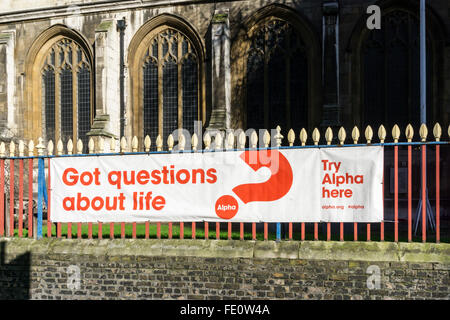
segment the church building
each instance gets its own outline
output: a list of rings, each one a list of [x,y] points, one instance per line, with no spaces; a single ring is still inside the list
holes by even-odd
[[[420,118],[419,0],[345,0],[333,1],[311,0],[241,0],[229,1],[207,0],[33,0],[2,0],[0,7],[0,141],[37,139],[41,137],[46,141],[82,141],[85,147],[90,137],[119,138],[125,136],[129,142],[134,135],[142,142],[147,135],[151,138],[153,151],[158,134],[164,140],[178,128],[192,133],[199,128],[220,130],[237,129],[273,129],[280,125],[284,137],[291,128],[298,134],[303,127],[310,133],[314,128],[364,128],[370,124],[375,132],[382,123],[390,133],[394,124],[398,124],[403,133],[408,122],[418,129]],[[427,71],[427,125],[432,126],[437,120],[446,129],[450,116],[450,4],[448,0],[427,0],[426,15]]]

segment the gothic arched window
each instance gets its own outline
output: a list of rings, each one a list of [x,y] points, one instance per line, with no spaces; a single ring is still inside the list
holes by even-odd
[[[411,12],[400,10],[395,10],[383,15],[381,24],[382,28],[371,30],[362,42],[361,58],[363,89],[363,126],[370,125],[375,128],[382,124],[390,128],[396,123],[403,129],[409,122],[418,128],[420,120],[420,59],[419,20]],[[433,72],[431,41],[427,40],[427,120],[432,121],[432,88],[433,84],[431,76]]]
[[[62,37],[49,48],[45,56],[43,65],[41,67],[42,81],[43,127],[44,135],[47,140],[52,140],[55,142],[60,139],[65,143],[71,138],[75,143],[77,139],[81,139],[86,146],[87,144],[87,138],[86,133],[90,130],[91,122],[91,68],[87,54],[76,42],[68,38]]]
[[[284,131],[292,128],[297,131],[306,126],[308,117],[307,111],[308,99],[308,65],[306,47],[299,33],[294,26],[284,20],[273,19],[257,27],[250,40],[251,42],[247,60],[247,96],[246,100],[247,108],[247,129],[274,129],[279,124]]]
[[[171,28],[166,28],[154,35],[145,51],[142,67],[143,95],[143,136],[149,135],[152,141],[154,142],[159,134],[163,139],[164,146],[168,137],[174,130],[184,128],[192,134],[194,130],[194,121],[200,120],[199,105],[199,66],[198,57],[192,43],[183,33]],[[157,146],[152,142],[152,149]]]

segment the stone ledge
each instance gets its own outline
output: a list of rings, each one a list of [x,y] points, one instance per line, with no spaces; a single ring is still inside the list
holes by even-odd
[[[299,259],[299,249],[302,245],[302,243],[297,241],[284,241],[280,242],[270,241],[255,241],[253,249],[253,258],[264,258],[268,259],[273,258],[296,259]]]
[[[289,259],[318,260],[408,262],[420,262],[450,264],[450,244],[420,243],[367,242],[305,241],[284,241],[280,242],[270,241],[211,240],[171,239],[112,239],[50,239],[46,238],[39,240],[21,238],[2,238],[0,242],[0,254],[5,257],[19,255],[28,252],[35,254],[104,256],[105,257],[121,256],[134,257],[150,256],[224,258]]]
[[[398,244],[391,242],[347,242],[325,241],[306,241],[301,244],[299,250],[299,258],[302,259],[327,260],[341,260],[374,261],[400,261],[399,259]]]

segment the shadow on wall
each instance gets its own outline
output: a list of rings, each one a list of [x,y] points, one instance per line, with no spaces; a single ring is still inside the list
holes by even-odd
[[[6,250],[7,243],[3,241],[0,244],[0,300],[12,299],[17,300],[23,300],[30,299],[30,252],[25,253],[18,256],[14,259],[6,263]]]

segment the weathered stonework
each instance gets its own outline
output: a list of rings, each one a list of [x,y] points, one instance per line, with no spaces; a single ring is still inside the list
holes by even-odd
[[[18,134],[16,122],[16,110],[14,106],[14,93],[16,89],[15,68],[15,61],[14,57],[15,47],[15,30],[5,30],[0,33],[0,71],[2,75],[0,82],[0,110],[2,111],[2,115],[0,119],[0,140],[10,140]]]
[[[431,299],[449,299],[450,245],[446,244],[351,242],[347,243],[314,241],[295,242],[249,241],[119,239],[111,240],[44,239],[40,240],[20,239],[0,240],[0,299],[216,299]],[[371,267],[379,270],[379,287],[368,287]],[[80,270],[79,288],[71,288],[69,284],[74,266]]]

